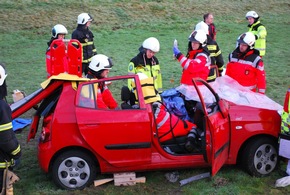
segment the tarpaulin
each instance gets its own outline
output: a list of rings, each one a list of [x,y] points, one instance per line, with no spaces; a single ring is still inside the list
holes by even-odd
[[[18,131],[16,130],[22,129],[27,126],[31,124],[32,120],[30,119],[16,118],[12,121],[13,131]]]
[[[215,91],[219,96],[221,98],[234,103],[238,105],[243,105],[252,107],[261,108],[272,110],[277,110],[280,114],[284,108],[282,106],[265,95],[258,93],[252,91],[242,86],[236,81],[229,76],[225,75],[226,76],[218,77],[214,82],[208,83]],[[175,89],[184,95],[187,99],[191,100],[200,101],[197,93],[194,86],[184,85],[180,85]],[[205,85],[198,85],[199,88],[202,94],[205,103],[212,103],[216,101],[214,96],[208,89]]]

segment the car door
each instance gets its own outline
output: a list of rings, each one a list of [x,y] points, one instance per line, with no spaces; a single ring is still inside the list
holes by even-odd
[[[230,129],[228,112],[229,106],[227,102],[219,98],[219,97],[215,92],[210,86],[209,84],[204,81],[200,79],[196,79],[192,81],[200,99],[201,106],[203,110],[204,114],[205,131],[205,147],[206,155],[204,155],[206,161],[207,161],[211,164],[212,168],[211,173],[213,177],[216,174],[226,161],[228,158],[230,142]],[[212,98],[211,102],[207,101]]]
[[[106,109],[101,109],[97,107],[97,99],[96,86],[101,82],[110,83],[109,87],[115,99],[120,100],[121,87],[128,84],[128,75],[127,78],[120,77],[119,79],[106,80],[99,80],[83,83],[79,85],[76,100],[76,116],[79,129],[81,136],[97,155],[114,166],[120,167],[125,166],[129,166],[143,164],[151,162],[151,121],[142,96],[142,92],[140,87],[137,87],[138,101],[138,108],[126,109],[123,110],[119,108],[114,110]],[[91,91],[87,97],[83,97],[87,91]],[[86,98],[89,98],[89,103],[83,103]],[[119,100],[119,107],[121,103]]]

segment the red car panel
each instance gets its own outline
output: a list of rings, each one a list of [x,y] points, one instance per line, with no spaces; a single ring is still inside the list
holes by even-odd
[[[34,118],[29,138],[34,138],[37,131],[38,121],[43,118],[38,149],[38,157],[41,168],[46,172],[51,172],[57,185],[65,189],[82,189],[94,180],[97,165],[101,173],[110,173],[132,171],[142,171],[166,169],[174,169],[200,167],[211,167],[211,173],[213,177],[224,164],[235,164],[241,153],[245,159],[255,159],[247,161],[246,167],[250,170],[256,172],[252,175],[267,175],[276,167],[277,159],[276,143],[280,126],[280,117],[277,111],[237,105],[221,99],[207,83],[201,80],[194,80],[194,86],[199,98],[199,107],[200,116],[197,120],[200,129],[203,133],[200,140],[201,146],[201,152],[191,153],[178,150],[184,141],[169,140],[173,143],[161,143],[158,139],[156,126],[151,105],[145,103],[138,75],[127,75],[108,78],[101,80],[53,80],[48,86],[13,110],[13,117],[18,116],[36,104],[41,102]],[[82,89],[85,85],[89,85],[99,82],[112,81],[110,88],[115,97],[119,98],[121,86],[128,84],[128,80],[134,80],[136,88],[138,103],[138,108],[109,110],[86,106],[80,103],[82,99]],[[267,147],[273,152],[264,154],[271,155],[268,172],[260,171],[256,166],[255,151],[259,151]],[[203,96],[199,89],[201,86],[206,87],[213,95],[215,100],[210,106],[205,103]],[[243,152],[245,148],[250,148],[252,138],[258,142],[250,154]],[[67,166],[81,166],[85,168],[72,169]],[[86,177],[81,177],[84,173]],[[97,100],[92,98],[93,102]]]

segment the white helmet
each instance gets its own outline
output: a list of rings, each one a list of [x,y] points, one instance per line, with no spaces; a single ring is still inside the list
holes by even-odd
[[[255,18],[255,19],[259,18],[259,15],[254,11],[250,11],[246,13],[246,19],[249,17]]]
[[[209,32],[209,26],[203,21],[199,22],[197,25],[196,23],[195,30],[203,30],[208,36]]]
[[[156,53],[157,51],[158,53],[160,49],[160,45],[158,40],[154,37],[150,37],[151,38],[147,38],[145,41],[144,39],[143,45],[142,43],[143,48],[148,49]]]
[[[2,86],[7,76],[7,75],[3,66],[1,64],[0,67],[0,86]]]
[[[190,35],[189,38],[188,38],[190,42],[199,42],[202,46],[203,48],[206,44],[207,38],[206,33],[202,30],[197,30],[193,31]]]
[[[248,45],[248,47],[249,45],[251,49],[253,48],[255,41],[255,37],[253,33],[251,32],[245,32],[247,33],[243,33],[242,36],[241,34],[238,40],[238,43],[243,43]]]
[[[81,13],[78,17],[77,22],[78,24],[82,24],[83,25],[87,23],[88,21],[92,21],[94,19],[89,15],[91,14],[85,13]]]
[[[145,74],[143,73],[139,73],[139,71],[137,74],[140,80],[143,80],[148,78],[149,77]]]
[[[89,68],[94,71],[97,72],[101,70],[107,69],[111,69],[113,65],[113,64],[110,58],[105,55],[101,54],[98,54],[93,56],[91,61],[89,65]]]
[[[52,36],[53,38],[57,38],[58,34],[66,34],[64,35],[68,34],[68,32],[66,28],[66,27],[61,24],[59,24],[55,25],[52,29]]]

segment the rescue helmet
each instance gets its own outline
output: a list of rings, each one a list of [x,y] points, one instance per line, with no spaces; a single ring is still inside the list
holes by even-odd
[[[199,42],[203,48],[206,45],[207,37],[206,33],[202,30],[194,30],[190,35],[188,39],[189,39],[190,42]]]
[[[255,43],[255,37],[253,33],[251,32],[245,32],[247,33],[243,33],[239,38],[238,41],[239,45],[241,43],[247,44],[250,48],[251,49],[252,49]]]
[[[80,13],[82,14],[78,15],[77,23],[83,25],[87,23],[88,21],[92,21],[93,19],[90,14],[86,13]]]
[[[197,25],[196,23],[195,30],[203,30],[208,36],[209,32],[209,26],[203,21],[199,22]]]
[[[2,86],[7,76],[7,75],[3,66],[0,64],[0,86]]]
[[[145,39],[142,45],[143,48],[148,49],[156,53],[159,52],[160,48],[160,45],[158,39],[157,39],[154,37],[149,37],[151,38],[147,38],[146,41]]]
[[[89,67],[92,71],[97,72],[98,72],[105,69],[111,69],[113,65],[113,64],[110,58],[105,55],[101,54],[98,54],[93,56],[91,61],[89,65]]]
[[[66,28],[66,27],[61,24],[59,24],[55,25],[52,29],[52,36],[53,38],[57,38],[58,34],[66,34],[64,35],[68,34],[68,32]]]
[[[253,17],[251,18],[258,19],[259,17],[259,15],[254,11],[250,11],[248,12],[247,12],[245,17],[246,17],[247,20],[248,18],[249,17]]]

